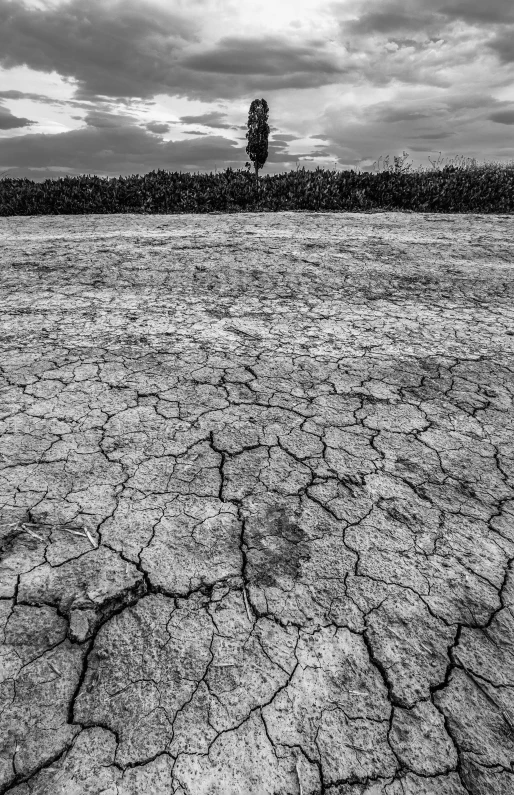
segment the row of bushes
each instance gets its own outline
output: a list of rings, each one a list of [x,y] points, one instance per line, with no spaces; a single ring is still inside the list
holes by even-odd
[[[158,170],[147,174],[113,178],[86,175],[49,180],[37,183],[27,179],[3,178],[0,182],[0,216],[52,214],[117,213],[185,213],[279,211],[337,211],[398,210],[419,212],[496,213],[512,213],[514,209],[514,165],[485,165],[470,168],[447,166],[441,170],[406,172],[390,170],[377,173],[302,169],[274,175],[261,176],[256,184],[254,176],[247,171],[228,169],[223,173],[195,174]]]

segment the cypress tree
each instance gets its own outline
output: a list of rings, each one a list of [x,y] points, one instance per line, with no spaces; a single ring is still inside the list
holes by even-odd
[[[246,151],[254,165],[256,180],[256,185],[258,180],[258,170],[264,166],[268,155],[268,138],[270,130],[269,126],[267,122],[269,109],[266,100],[262,99],[254,99],[250,106],[248,120],[248,131],[245,136],[248,140]]]

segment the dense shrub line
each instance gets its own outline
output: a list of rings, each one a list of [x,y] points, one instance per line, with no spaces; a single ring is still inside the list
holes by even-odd
[[[256,188],[255,177],[246,171],[228,168],[225,172],[214,174],[184,173],[159,170],[144,175],[110,178],[87,175],[61,178],[37,183],[27,179],[3,178],[0,182],[0,216],[52,214],[117,213],[191,213],[269,211],[337,211],[396,210],[430,212],[485,213],[512,213],[514,209],[514,166],[486,165],[470,168],[447,166],[441,170],[406,172],[385,171],[377,173],[323,170],[307,171],[303,169],[261,177]]]

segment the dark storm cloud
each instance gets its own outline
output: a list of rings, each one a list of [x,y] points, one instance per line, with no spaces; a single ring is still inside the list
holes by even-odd
[[[489,120],[500,124],[510,125],[514,125],[514,107],[509,109],[502,110],[492,113],[488,118]]]
[[[223,121],[226,117],[226,115],[220,111],[213,111],[199,115],[188,115],[180,117],[180,122],[187,124],[195,124],[207,126],[214,128],[229,129],[233,126]]]
[[[257,37],[228,36],[220,39],[216,44],[196,53],[183,56],[177,63],[175,76],[184,96],[209,101],[255,96],[263,96],[264,92],[277,90],[315,88],[337,82],[349,71],[337,64],[330,54],[324,50],[324,43],[318,40],[297,44],[282,36],[264,35]]]
[[[354,5],[355,19],[342,22],[343,32],[361,35],[403,33],[424,33],[429,36],[439,33],[451,22],[460,21],[473,26],[488,26],[507,25],[514,22],[514,6],[511,0],[449,0],[368,0]],[[346,10],[346,5],[340,7]]]
[[[144,125],[145,129],[149,131],[157,134],[161,134],[169,132],[170,128],[169,124],[161,122],[150,122]]]
[[[430,117],[428,113],[417,110],[403,108],[385,107],[378,113],[376,118],[380,121],[394,123],[402,121],[413,121]]]
[[[133,0],[75,0],[53,7],[48,5],[41,9],[27,6],[22,0],[0,0],[0,64],[6,68],[23,65],[45,72],[57,71],[61,75],[73,78],[79,82],[85,91],[95,95],[120,96],[151,96],[169,85],[172,66],[184,44],[195,39],[196,34],[189,21],[169,10]]]
[[[100,109],[90,109],[83,119],[87,126],[98,128],[113,128],[126,127],[131,125],[138,121],[136,117],[130,114],[109,112],[108,110]]]
[[[5,90],[0,92],[0,100],[4,99],[17,100],[27,100],[60,107],[70,107],[88,110],[92,110],[95,105],[109,108],[111,103],[104,98],[97,98],[94,104],[90,101],[84,102],[73,99],[63,99],[51,97],[47,95],[31,92],[26,92],[18,90]],[[125,98],[119,100],[123,104],[128,104]],[[83,118],[78,115],[71,118]]]
[[[488,119],[492,110],[501,111],[510,109],[511,103],[504,103],[496,99],[489,94],[473,93],[466,95],[447,93],[436,98],[428,99],[412,100],[408,103],[397,100],[395,106],[388,102],[383,102],[370,105],[361,111],[362,120],[380,126],[384,124],[400,124],[404,132],[414,131],[420,126],[424,127],[442,124],[448,125],[465,121],[476,121]],[[432,136],[436,131],[428,131]]]
[[[450,137],[456,134],[455,133],[446,131],[446,132],[431,133],[427,133],[419,135],[411,135],[411,139],[434,140],[442,140]]]
[[[23,99],[47,103],[52,103],[56,101],[47,96],[37,93],[18,91],[20,90],[4,90],[0,92],[0,99],[7,99],[16,100]]]
[[[451,19],[458,19],[470,24],[489,25],[504,24],[514,22],[514,6],[511,0],[477,0],[442,0],[433,3],[434,8],[441,14]]]
[[[269,35],[258,37],[246,37],[230,36],[222,38],[216,45],[209,50],[185,57],[180,64],[186,68],[198,71],[232,75],[259,75],[278,76],[286,74],[305,73],[335,74],[339,72],[339,68],[329,56],[320,52],[320,42],[316,41],[309,45],[291,43],[286,37]]]
[[[495,35],[491,40],[487,42],[487,46],[491,49],[498,55],[501,62],[505,64],[514,63],[514,25],[510,25],[508,29]]]
[[[431,20],[431,16],[421,11],[414,16],[405,12],[401,9],[396,10],[390,7],[390,10],[370,10],[362,14],[358,19],[349,21],[344,24],[344,32],[354,35],[385,34],[390,34],[399,32],[419,30],[421,26],[425,27]]]
[[[10,110],[0,105],[0,130],[4,130],[27,127],[35,123],[34,121],[24,118],[14,116]]]

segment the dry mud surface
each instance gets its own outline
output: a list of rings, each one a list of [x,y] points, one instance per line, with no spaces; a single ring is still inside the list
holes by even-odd
[[[459,795],[511,795],[514,791],[514,445],[514,360],[513,219],[505,216],[287,213],[258,215],[33,217],[0,219],[2,298],[0,509],[1,520],[0,792],[15,795]]]

